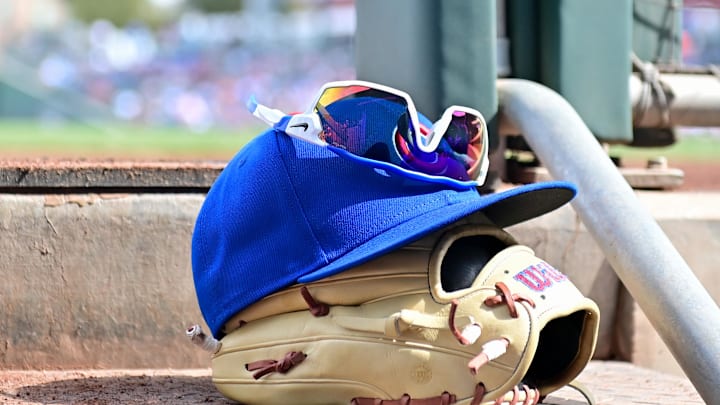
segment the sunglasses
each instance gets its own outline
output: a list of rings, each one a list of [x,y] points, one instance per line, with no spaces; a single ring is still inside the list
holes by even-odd
[[[488,169],[488,144],[486,123],[481,113],[468,107],[452,106],[446,109],[439,120],[433,123],[418,113],[410,96],[405,92],[382,85],[363,81],[340,81],[325,84],[306,113],[290,115],[257,103],[253,96],[247,103],[248,108],[255,116],[274,128],[280,130],[293,137],[327,148],[340,155],[369,166],[415,179],[443,184],[454,187],[467,188],[483,185]]]

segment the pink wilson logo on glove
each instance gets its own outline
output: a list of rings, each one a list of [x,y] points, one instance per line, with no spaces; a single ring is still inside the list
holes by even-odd
[[[527,267],[513,276],[515,280],[520,282],[529,288],[534,291],[541,292],[557,283],[567,281],[568,277],[543,260],[538,263]]]

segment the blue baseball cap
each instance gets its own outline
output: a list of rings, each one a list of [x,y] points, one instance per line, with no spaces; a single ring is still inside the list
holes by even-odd
[[[206,322],[215,337],[221,338],[223,325],[235,314],[266,296],[293,284],[311,282],[336,274],[407,244],[473,213],[481,211],[497,226],[506,227],[554,210],[572,199],[576,193],[575,187],[567,182],[553,181],[520,186],[501,192],[482,195],[474,188],[454,189],[435,183],[423,182],[358,164],[321,147],[292,138],[277,130],[269,130],[250,141],[227,165],[210,189],[197,217],[192,239],[192,269],[199,306]]]

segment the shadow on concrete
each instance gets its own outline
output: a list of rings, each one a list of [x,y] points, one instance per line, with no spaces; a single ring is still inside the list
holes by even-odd
[[[137,376],[88,377],[59,380],[33,385],[22,386],[17,389],[0,393],[0,403],[7,404],[117,404],[230,404],[236,403],[225,399],[214,387],[209,376],[198,377],[190,376],[154,376],[141,375]]]

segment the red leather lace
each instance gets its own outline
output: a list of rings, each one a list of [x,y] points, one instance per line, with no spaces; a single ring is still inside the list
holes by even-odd
[[[255,380],[273,372],[286,373],[291,369],[302,362],[307,356],[307,355],[301,352],[295,352],[293,351],[286,354],[282,360],[263,360],[247,363],[245,366],[248,371],[258,371],[252,375]]]
[[[321,317],[327,315],[329,312],[329,305],[318,301],[311,295],[307,287],[303,286],[300,290],[301,294],[303,298],[306,302],[312,315],[316,317]]]
[[[455,338],[463,345],[473,344],[463,336],[460,330],[458,330],[455,324],[455,316],[457,308],[459,304],[457,299],[452,299],[451,304],[450,311],[448,320],[449,324],[449,328]]]
[[[404,394],[401,398],[397,399],[362,398],[364,397],[353,398],[350,405],[450,405],[456,403],[456,395],[445,392],[439,396],[427,398],[411,398],[408,394]]]
[[[475,388],[475,391],[470,405],[480,405],[483,400],[486,393],[486,388],[483,383],[478,383]]]
[[[487,305],[493,307],[505,303],[507,306],[511,317],[515,318],[519,317],[515,303],[523,301],[527,303],[534,308],[535,304],[531,298],[522,296],[518,294],[512,294],[506,284],[502,282],[496,282],[495,287],[501,292],[497,295],[488,298],[483,302]]]
[[[441,396],[417,399],[405,394],[400,399],[387,399],[358,397],[352,399],[351,405],[450,405],[456,403],[457,399],[455,395],[445,392]],[[539,390],[531,388],[526,385],[522,385],[522,390],[526,396],[521,405],[537,405],[540,399]],[[475,388],[475,391],[470,405],[480,405],[484,399],[487,392],[486,388],[483,383],[478,383]],[[508,401],[509,405],[517,405],[521,397],[520,389],[516,385],[513,389],[512,398]],[[493,402],[497,405],[500,405],[506,402],[504,394]]]

